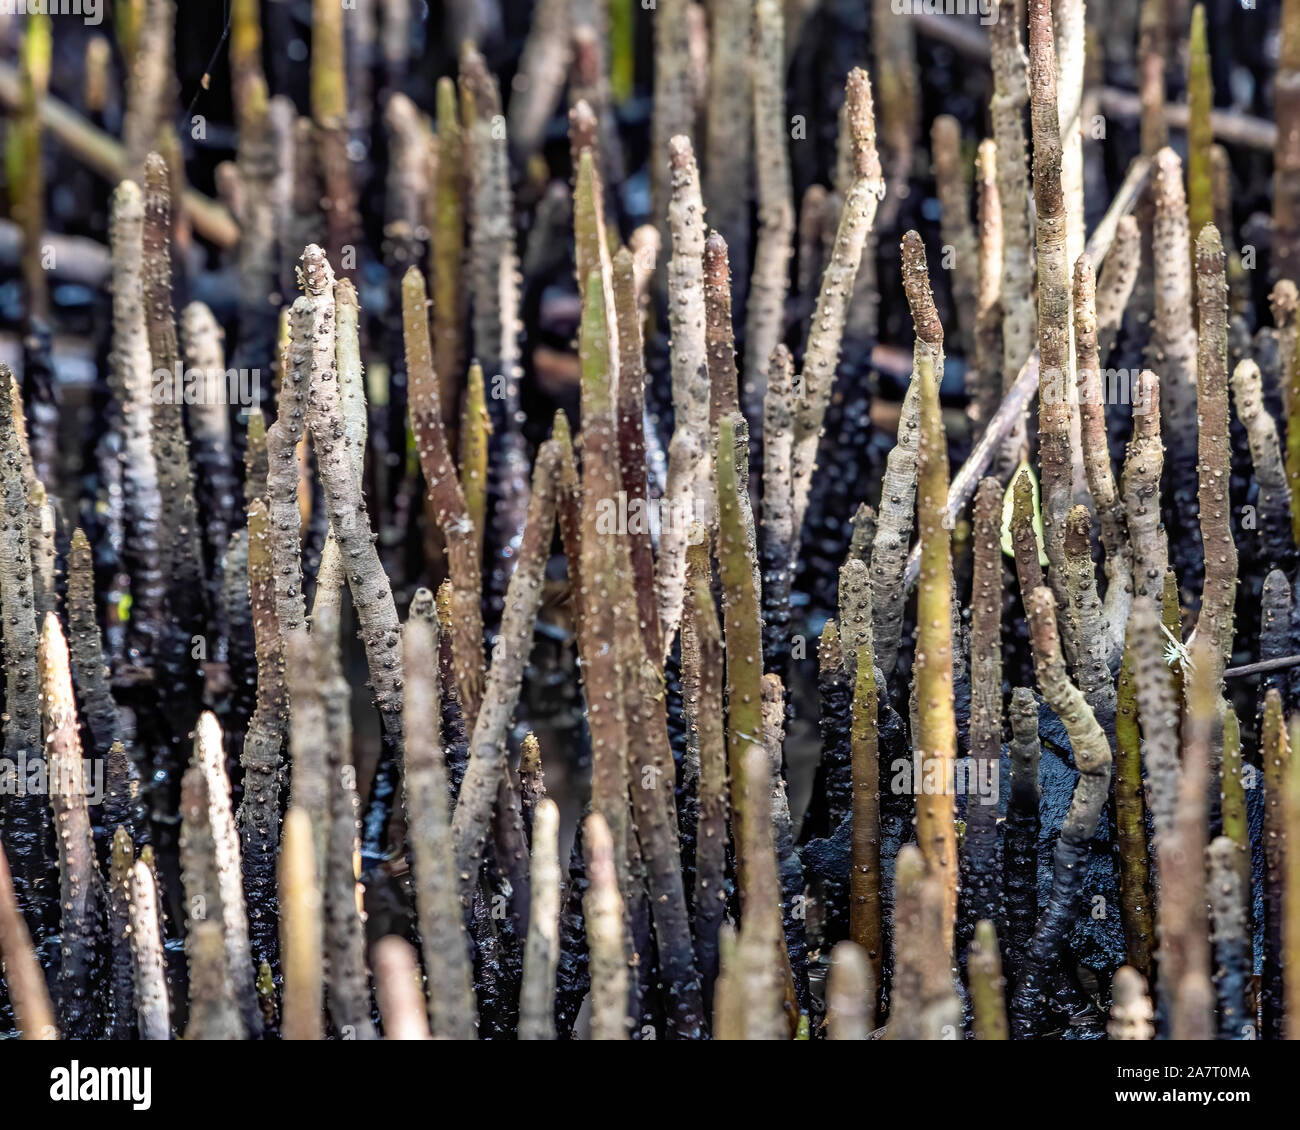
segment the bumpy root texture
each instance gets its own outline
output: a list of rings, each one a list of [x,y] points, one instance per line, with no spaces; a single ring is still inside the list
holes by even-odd
[[[1269,1038],[1281,1038],[1285,1028],[1284,924],[1286,915],[1285,884],[1287,845],[1286,781],[1295,758],[1284,717],[1281,696],[1276,687],[1266,692],[1261,731],[1261,759],[1263,767],[1265,794],[1264,819],[1264,963],[1261,990],[1265,1036]]]
[[[1160,385],[1154,373],[1145,369],[1140,376],[1135,406],[1143,411],[1134,413],[1133,434],[1127,450],[1121,481],[1133,560],[1134,599],[1145,597],[1158,601],[1162,596],[1165,576],[1168,569],[1168,545],[1160,511],[1160,486],[1164,460],[1161,430]]]
[[[974,563],[971,616],[971,692],[970,751],[979,766],[979,780],[995,780],[1001,756],[1003,723],[1002,674],[1002,630],[1003,568],[999,534],[1003,492],[996,478],[982,480],[976,496],[972,537]],[[968,798],[962,854],[963,921],[1001,921],[1002,888],[998,852],[998,806],[973,796]]]
[[[1260,368],[1252,359],[1246,358],[1238,363],[1232,374],[1232,388],[1237,415],[1245,428],[1257,487],[1257,528],[1265,564],[1275,566],[1288,561],[1294,553],[1294,543],[1291,533],[1292,495],[1279,441],[1277,423],[1265,407]]]
[[[1095,275],[1091,258],[1085,253],[1075,263],[1073,283],[1073,324],[1083,466],[1100,528],[1100,536],[1104,551],[1107,586],[1102,618],[1108,644],[1106,656],[1108,668],[1114,668],[1119,660],[1132,592],[1132,562],[1125,516],[1110,461],[1105,410],[1106,396],[1100,358],[1098,301]]]
[[[726,648],[727,740],[735,837],[738,848],[736,864],[743,907],[746,887],[746,849],[751,840],[746,823],[756,815],[743,804],[743,759],[749,746],[762,740],[762,705],[761,694],[762,660],[759,613],[741,513],[742,500],[737,483],[734,418],[728,417],[720,421],[717,448],[717,483],[719,506],[718,566],[723,589],[724,633]]]
[[[1116,709],[1116,687],[1109,668],[1110,643],[1107,634],[1107,624],[1101,600],[1098,596],[1091,552],[1091,525],[1088,507],[1077,505],[1070,508],[1064,545],[1065,583],[1067,598],[1066,617],[1072,621],[1078,646],[1073,669],[1077,683],[1102,728],[1113,743]]]
[[[370,676],[370,683],[383,725],[385,751],[371,796],[382,804],[380,827],[366,828],[367,848],[377,851],[386,817],[392,784],[388,776],[402,746],[402,669],[399,625],[391,585],[380,561],[368,511],[357,480],[357,462],[346,426],[347,421],[333,340],[335,313],[333,273],[320,248],[310,244],[301,258],[305,292],[317,311],[319,336],[312,339],[310,394],[308,418],[327,510],[355,607]]]
[[[140,1039],[148,1040],[169,1040],[171,1036],[170,1010],[159,921],[156,887],[152,871],[144,860],[138,860],[132,868],[129,888],[130,930],[135,980],[135,998]]]
[[[1207,991],[1210,983],[1210,940],[1207,914],[1206,853],[1209,769],[1218,702],[1219,680],[1215,657],[1217,642],[1209,636],[1196,638],[1191,645],[1182,755],[1172,834],[1159,845],[1160,899],[1157,915],[1159,988],[1168,1017],[1170,1037],[1179,1040],[1213,1038],[1213,996]]]
[[[106,897],[112,968],[108,991],[112,1011],[105,1035],[112,1039],[130,1039],[137,1029],[135,1001],[135,979],[130,922],[131,874],[135,858],[134,846],[124,827],[118,827],[113,836],[107,870]]]
[[[1064,546],[1067,516],[1073,493],[1073,465],[1070,430],[1071,422],[1070,289],[1065,198],[1062,187],[1062,152],[1057,83],[1057,62],[1052,23],[1052,9],[1048,0],[1031,0],[1029,7],[1030,90],[1033,137],[1033,187],[1036,210],[1036,228],[1039,371],[1039,431],[1044,549],[1051,567],[1047,578],[1060,608],[1066,607]],[[1061,634],[1067,656],[1073,658],[1077,640],[1069,617],[1064,618]]]
[[[1154,920],[1150,868],[1147,845],[1144,792],[1141,761],[1141,740],[1139,732],[1135,648],[1132,629],[1130,625],[1118,681],[1115,732],[1115,817],[1120,856],[1120,879],[1121,912],[1128,964],[1144,976],[1150,974],[1154,941]]]
[[[825,826],[828,833],[839,827],[851,810],[851,703],[853,688],[848,676],[838,622],[831,618],[824,625],[818,646],[819,690],[819,726],[822,747],[818,794],[825,797]],[[829,894],[833,902],[836,891]]]
[[[870,83],[866,72],[855,68],[847,78],[845,116],[849,132],[852,177],[842,205],[840,222],[816,304],[803,366],[796,384],[793,463],[794,530],[797,541],[807,508],[818,444],[835,377],[846,318],[863,252],[885,189],[878,152]]]
[[[1247,898],[1237,860],[1238,848],[1229,837],[1221,836],[1211,842],[1207,850],[1208,884],[1216,998],[1218,1009],[1217,1034],[1219,1039],[1234,1040],[1246,1036],[1254,1018],[1248,1009],[1248,988],[1251,976],[1249,960]]]
[[[762,426],[766,443],[768,390],[774,361],[773,351],[781,340],[788,283],[788,264],[795,223],[788,149],[784,83],[785,17],[779,0],[756,0],[754,18],[756,60],[752,69],[755,169],[758,203],[758,235],[748,301],[742,406],[753,431]]]
[[[767,816],[770,806],[771,783],[768,754],[761,743],[748,744],[741,758],[742,781],[740,811],[744,812],[746,880],[737,958],[745,1003],[744,1038],[748,1040],[788,1040],[794,1032],[793,1019],[785,1014],[785,982],[789,979],[786,945],[782,930],[781,890],[771,824]]]
[[[1300,843],[1300,758],[1292,757],[1286,767],[1284,784],[1285,842],[1282,846],[1285,860],[1283,941],[1285,947],[1282,957],[1285,980],[1286,1034],[1292,1041],[1300,1036],[1300,994],[1297,990],[1295,970],[1300,953],[1300,863],[1295,845]],[[1300,725],[1294,717],[1291,723],[1291,748],[1300,744]]]
[[[951,935],[944,930],[945,884],[940,876],[930,873],[918,848],[909,844],[900,849],[896,863],[895,940],[896,962],[887,1035],[890,1040],[934,1040],[958,1037],[961,1023],[961,1007],[951,979]]]
[[[559,810],[552,800],[542,799],[535,815],[532,836],[531,891],[532,899],[520,1002],[519,1039],[555,1039],[554,1005],[556,966],[559,957],[560,869],[558,850]]]
[[[547,796],[540,744],[535,734],[530,731],[524,738],[521,744],[518,771],[520,786],[520,808],[531,839],[531,830],[538,804]]]
[[[1059,957],[1062,941],[1073,915],[1090,849],[1090,843],[1109,793],[1113,757],[1105,734],[1078,688],[1068,679],[1059,643],[1052,593],[1043,586],[1030,595],[1027,609],[1039,685],[1046,700],[1059,717],[1069,735],[1079,778],[1054,851],[1052,890],[1039,918],[1011,1005],[1012,1032],[1016,1038],[1032,1038],[1035,1033],[1038,998],[1045,992],[1046,978]]]
[[[507,141],[502,125],[500,92],[483,56],[467,41],[460,50],[460,87],[462,120],[466,136],[469,237],[468,274],[472,316],[472,355],[478,358],[496,393],[489,401],[493,430],[493,567],[490,575],[495,596],[500,599],[514,563],[508,548],[520,537],[526,519],[528,476],[524,438],[520,432],[519,363],[520,300]]]
[[[273,957],[275,944],[275,854],[278,846],[284,745],[287,734],[288,715],[281,640],[276,613],[272,542],[266,506],[261,498],[255,498],[249,507],[247,535],[247,588],[251,602],[257,666],[257,701],[242,748],[243,798],[238,814],[244,869],[244,887],[250,917],[249,926],[255,957],[268,961]]]
[[[192,764],[202,775],[206,793],[207,821],[211,830],[211,864],[214,874],[214,888],[207,902],[208,916],[220,920],[226,953],[226,966],[244,1027],[253,1038],[261,1033],[261,1018],[254,995],[254,970],[249,938],[249,926],[243,891],[240,843],[230,799],[230,783],[227,775],[221,729],[214,715],[205,711],[200,717],[195,731]]]
[[[350,705],[351,689],[341,670],[338,642],[338,613],[335,605],[318,599],[314,607],[312,628],[316,682],[322,687],[329,744],[325,755],[328,787],[328,827],[324,874],[327,999],[332,1024],[346,1039],[369,1040],[378,1037],[371,1018],[369,972],[366,965],[364,923],[360,905],[359,803],[353,759]]]
[[[1003,219],[1001,302],[1002,312],[1002,362],[1000,388],[1004,394],[1009,391],[1032,352],[1036,334],[1029,176],[1024,109],[1029,100],[1027,59],[1021,37],[1018,4],[997,2],[991,11],[990,49],[994,83],[991,116],[997,156],[996,177]],[[1009,473],[1020,462],[1025,446],[1025,423],[1022,416],[1016,420],[999,459],[999,467]]]
[[[784,677],[788,671],[790,659],[789,629],[791,616],[790,599],[794,567],[792,548],[795,537],[792,488],[793,406],[792,360],[788,348],[779,344],[772,353],[767,373],[763,415],[763,463],[761,513],[761,536],[764,651],[766,666]]]
[[[683,685],[695,691],[685,705],[699,764],[696,804],[697,812],[693,922],[696,960],[706,1007],[710,1005],[719,968],[718,935],[725,915],[727,895],[725,884],[729,804],[727,759],[723,707],[723,659],[721,630],[712,594],[707,540],[700,529],[700,537],[687,550],[687,597],[683,626]]]
[[[645,370],[640,314],[636,296],[634,260],[630,251],[622,247],[613,259],[614,302],[618,325],[617,337],[619,353],[616,420],[621,484],[630,508],[649,506],[646,465],[645,406]],[[655,583],[655,564],[650,528],[647,522],[629,523],[629,560],[635,584],[638,617],[647,655],[655,657],[662,639]],[[572,554],[570,566],[576,569],[580,554]]]
[[[1155,314],[1152,358],[1160,364],[1161,409],[1169,448],[1172,498],[1176,501],[1190,497],[1197,458],[1196,435],[1197,347],[1191,275],[1190,238],[1181,162],[1174,150],[1164,147],[1155,157],[1154,199],[1156,208],[1153,247],[1155,286]],[[1185,553],[1176,557],[1180,574],[1186,574]]]
[[[411,424],[431,506],[447,544],[449,573],[452,586],[453,614],[450,628],[459,699],[468,725],[472,727],[482,701],[483,681],[481,589],[481,527],[476,529],[450,452],[444,426],[438,375],[434,372],[424,280],[417,268],[411,266],[402,283],[404,341],[408,377]]]
[[[1210,222],[1201,229],[1196,241],[1196,254],[1199,306],[1199,326],[1197,370],[1199,513],[1204,562],[1204,583],[1196,636],[1211,645],[1204,652],[1210,664],[1210,693],[1217,696],[1219,678],[1231,654],[1239,556],[1232,527],[1229,493],[1231,446],[1229,432],[1227,292],[1222,241],[1217,228]]]
[[[46,762],[41,737],[40,685],[37,675],[38,631],[34,604],[27,496],[22,479],[20,444],[13,424],[15,383],[7,366],[0,363],[0,488],[4,511],[0,521],[0,604],[3,608],[5,684],[4,753],[11,766],[26,765],[27,774],[39,773]],[[40,850],[51,818],[39,793],[6,798],[4,835],[7,848],[17,861],[14,877],[20,905],[32,921],[49,925],[52,898],[40,892]]]
[[[467,903],[479,871],[489,823],[506,766],[506,736],[519,696],[525,666],[528,660],[541,595],[544,569],[554,531],[560,457],[558,448],[549,440],[539,451],[525,531],[507,593],[500,634],[500,646],[495,648],[482,706],[470,740],[468,764],[453,818],[456,870],[463,902]]]
[[[620,896],[629,901],[628,855],[628,787],[623,714],[616,652],[611,643],[616,637],[615,601],[619,590],[615,541],[603,533],[602,515],[618,496],[620,482],[608,364],[608,340],[598,274],[592,273],[598,285],[588,287],[581,334],[583,449],[580,519],[580,531],[567,529],[568,505],[560,507],[566,554],[573,569],[573,540],[580,542],[577,572],[580,615],[577,629],[587,705],[587,722],[592,748],[592,809],[603,817],[612,842]]]
[[[951,606],[951,536],[942,517],[948,486],[948,463],[935,369],[929,352],[918,353],[918,374],[921,426],[918,458],[917,523],[922,549],[922,565],[918,591],[918,630],[914,671],[920,728],[915,741],[922,754],[939,767],[941,790],[923,793],[917,797],[917,838],[930,875],[939,878],[944,889],[942,930],[948,952],[952,953],[957,897],[957,872],[954,795],[950,776],[956,753],[956,727],[953,691],[953,656]]]
[[[403,635],[403,648],[408,667],[404,706],[409,737],[405,748],[404,777],[407,825],[413,855],[416,908],[427,980],[429,1025],[435,1038],[475,1039],[476,1011],[469,954],[456,876],[443,748],[439,739],[438,623],[430,592],[417,591]]]
[[[669,149],[672,174],[672,195],[669,213],[673,249],[668,274],[671,344],[672,401],[676,426],[669,450],[669,466],[664,506],[671,519],[661,536],[657,578],[660,623],[663,634],[662,655],[668,655],[679,626],[684,593],[686,535],[691,521],[698,519],[711,526],[710,398],[704,303],[703,256],[705,241],[698,169],[688,137],[673,137]]]
[[[1008,974],[1014,983],[1029,945],[1038,915],[1037,875],[1037,844],[1039,831],[1040,767],[1039,708],[1032,691],[1019,686],[1012,693],[1009,715],[1012,735],[1010,746],[1012,776],[1005,835],[1003,868],[1007,927],[1004,953]]]
[[[693,950],[681,860],[677,812],[670,783],[675,775],[666,717],[666,695],[663,677],[656,662],[645,654],[634,618],[635,600],[632,595],[624,545],[615,546],[617,555],[616,646],[625,700],[629,789],[637,839],[645,869],[645,884],[650,900],[661,978],[664,984],[669,1034],[680,1039],[702,1038],[705,1018]]]
[[[784,776],[785,710],[786,699],[784,686],[777,675],[768,672],[762,679],[763,738],[769,761],[770,803],[769,811],[781,890],[781,914],[790,973],[783,986],[792,1017],[797,1012],[806,1013],[809,1007],[807,972],[808,947],[804,916],[799,911],[801,897],[805,890],[805,878],[801,860],[795,846],[788,791]],[[801,1015],[793,1027],[796,1039],[800,1029],[808,1021]]]
[[[856,676],[854,687],[851,728],[852,782],[852,827],[850,873],[850,936],[866,954],[870,967],[871,985],[879,987],[882,982],[884,938],[881,908],[879,740],[877,726],[879,698],[873,653],[869,639],[857,647],[855,656]],[[865,591],[865,565],[855,562],[862,573]]]
[[[89,731],[95,756],[108,757],[114,744],[123,740],[121,719],[110,688],[96,612],[92,551],[83,531],[77,527],[72,536],[69,562],[67,609],[70,656],[73,676],[82,715]],[[128,761],[131,775],[131,790],[139,791],[138,773],[133,762]],[[128,820],[135,815],[123,812],[122,816]]]
[[[60,1028],[67,1038],[87,1038],[93,1034],[95,1008],[92,988],[97,911],[100,890],[84,776],[78,717],[74,701],[67,646],[56,616],[50,611],[45,618],[38,651],[42,720],[44,725],[50,806],[58,851],[61,962],[57,983]]]
[[[1166,660],[1166,648],[1156,607],[1149,598],[1142,597],[1135,600],[1131,622],[1130,641],[1132,646],[1137,703],[1142,735],[1142,759],[1145,765],[1157,850],[1161,840],[1172,831],[1178,779],[1178,729],[1179,705],[1174,690],[1173,675]]]
[[[122,181],[113,194],[110,215],[110,244],[112,249],[113,333],[110,354],[110,386],[122,413],[122,448],[119,455],[123,493],[123,562],[132,579],[132,614],[128,627],[128,648],[136,652],[138,662],[146,664],[153,660],[164,622],[164,589],[161,553],[158,541],[161,506],[157,468],[152,447],[152,369],[144,314],[142,276],[143,193],[134,181]]]
[[[917,480],[917,457],[920,435],[919,400],[919,379],[914,375],[904,398],[895,446],[887,458],[881,493],[876,532],[871,549],[870,566],[873,589],[873,633],[877,663],[887,679],[892,678],[900,645],[906,588],[902,582],[914,523]]]
[[[1010,530],[1018,582],[1023,603],[1027,605],[1029,594],[1044,583],[1041,560],[1042,550],[1037,524],[1036,492],[1028,467],[1021,469],[1014,481]]]
[[[332,321],[317,296],[303,295],[296,299],[289,313],[290,339],[287,367],[281,377],[277,417],[266,434],[266,494],[270,526],[272,569],[275,587],[276,615],[282,641],[303,626],[306,613],[302,584],[301,535],[302,518],[299,503],[298,447],[305,433],[313,357],[312,343],[327,334],[332,336]]]
[[[197,507],[183,415],[183,396],[178,396],[174,386],[162,393],[154,386],[152,439],[160,486],[160,543],[167,572],[168,607],[173,623],[171,631],[188,636],[202,627],[204,582]],[[145,163],[142,288],[149,351],[154,374],[164,370],[172,379],[182,366],[172,305],[171,204],[168,167],[157,153],[150,153]],[[163,688],[165,697],[176,693],[173,687]]]
[[[1096,298],[1097,344],[1099,359],[1104,360],[1109,358],[1138,278],[1142,255],[1141,235],[1137,219],[1130,214],[1119,219],[1113,244],[1104,261],[1098,281]]]
[[[1223,753],[1220,778],[1223,832],[1236,846],[1236,860],[1243,891],[1248,891],[1251,883],[1250,848],[1243,770],[1244,765],[1240,727],[1236,712],[1229,705],[1224,713],[1223,728]],[[1247,947],[1253,947],[1253,938],[1247,937]]]

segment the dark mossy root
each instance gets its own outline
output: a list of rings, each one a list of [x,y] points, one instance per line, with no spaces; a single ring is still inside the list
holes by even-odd
[[[1005,897],[1006,928],[1002,933],[1004,967],[1011,984],[1018,983],[1021,966],[1038,918],[1038,900],[1037,889],[1039,817],[1039,761],[1041,750],[1039,735],[1039,706],[1031,690],[1021,687],[1013,691],[1010,710],[1011,730],[1011,786],[1004,839],[1003,882]]]
[[[28,775],[49,771],[41,736],[40,689],[37,673],[38,629],[34,604],[27,496],[21,469],[23,461],[14,416],[16,384],[7,366],[0,363],[0,485],[4,506],[0,526],[0,604],[3,608],[5,681],[4,754],[15,767],[25,762]],[[4,841],[11,860],[17,900],[35,937],[42,940],[47,930],[56,928],[58,899],[49,883],[42,882],[43,849],[52,820],[44,796],[24,789],[23,794],[6,797],[4,809]]]
[[[844,664],[839,626],[835,620],[827,620],[818,649],[819,665],[820,731],[822,739],[822,754],[813,794],[815,806],[810,816],[814,822],[809,827],[822,835],[831,835],[850,813],[852,788],[851,767],[851,712],[853,688]]]
[[[1002,749],[1002,690],[1001,627],[1003,584],[1003,568],[999,537],[1003,490],[996,479],[986,478],[978,487],[974,519],[974,572],[972,580],[970,750],[981,766],[981,779],[995,780]],[[1002,921],[1002,890],[997,797],[993,803],[983,803],[984,798],[972,795],[967,797],[966,828],[961,857],[962,876],[959,915],[959,943],[970,936],[976,921],[986,920],[995,923]]]
[[[1033,1038],[1037,1031],[1038,1000],[1045,992],[1047,976],[1059,960],[1062,944],[1075,912],[1075,906],[1090,853],[1090,843],[1109,793],[1112,757],[1107,739],[1079,689],[1066,677],[1055,621],[1054,599],[1048,589],[1042,586],[1030,595],[1029,614],[1038,680],[1046,698],[1060,718],[1070,738],[1079,778],[1054,851],[1052,892],[1039,917],[1012,1000],[1011,1017],[1013,1037],[1021,1039]]]
[[[1291,748],[1279,692],[1274,688],[1266,693],[1261,735],[1261,759],[1263,766],[1265,798],[1264,831],[1264,946],[1261,991],[1265,1039],[1282,1039],[1286,1022],[1283,924],[1285,916],[1284,888],[1286,829],[1284,798],[1285,780],[1294,752]]]
[[[1213,946],[1215,991],[1218,1008],[1217,1037],[1226,1040],[1245,1040],[1253,1031],[1253,1017],[1247,1008],[1251,973],[1248,962],[1247,903],[1237,862],[1238,848],[1230,838],[1220,837],[1211,842],[1207,853],[1208,867],[1208,889],[1211,912],[1211,937]]]
[[[1125,935],[1128,964],[1145,977],[1151,973],[1155,931],[1152,898],[1151,870],[1146,831],[1146,806],[1144,800],[1133,649],[1126,645],[1119,678],[1117,699],[1114,804],[1117,836],[1120,854],[1121,913]]]
[[[572,1039],[579,1010],[590,989],[589,956],[586,925],[583,915],[583,899],[588,886],[582,839],[582,823],[576,831],[568,865],[564,904],[560,916],[559,959],[557,965],[555,1001],[555,1021],[557,1040]]]
[[[699,775],[695,796],[698,815],[695,830],[694,889],[692,907],[692,931],[704,1007],[712,1015],[714,985],[719,971],[718,935],[727,910],[726,875],[729,801],[722,690],[723,663],[721,629],[712,596],[707,539],[702,538],[687,550],[687,591],[682,631],[683,682],[689,673],[694,689],[688,715],[699,760]]]
[[[795,1001],[800,1015],[807,1015],[812,1004],[808,979],[808,944],[803,899],[805,879],[801,861],[794,845],[792,823],[786,782],[784,777],[785,699],[784,689],[777,675],[768,672],[762,680],[764,736],[769,758],[770,804],[772,830],[781,894],[781,918]],[[880,947],[878,943],[874,949],[878,958]]]
[[[250,938],[256,960],[276,965],[277,941],[276,851],[279,841],[280,801],[284,772],[283,751],[287,734],[288,708],[272,571],[272,546],[266,506],[259,497],[249,506],[248,529],[237,537],[246,547],[246,587],[250,597],[255,649],[256,705],[242,746],[243,795],[238,814],[246,905],[248,909]]]
[[[788,348],[779,344],[772,354],[767,373],[767,387],[764,401],[762,519],[760,544],[762,579],[764,660],[766,669],[775,673],[788,685],[790,661],[791,592],[793,565],[793,509],[790,459],[792,452],[792,361]]]
[[[105,889],[106,919],[110,945],[110,974],[108,982],[108,1007],[106,1017],[105,1038],[117,1040],[133,1039],[136,1028],[134,973],[131,947],[129,902],[131,869],[135,858],[134,846],[124,827],[119,827],[114,833],[109,856]]]
[[[881,775],[880,831],[881,905],[882,920],[887,922],[892,919],[895,903],[895,869],[897,857],[903,845],[912,836],[913,800],[907,791],[893,788],[891,784],[897,762],[910,762],[911,752],[905,724],[884,691],[887,685],[881,668],[876,666],[876,682],[881,691],[878,695],[879,762]],[[882,969],[882,1009],[885,1005],[896,962],[896,944],[891,931],[885,931]]]

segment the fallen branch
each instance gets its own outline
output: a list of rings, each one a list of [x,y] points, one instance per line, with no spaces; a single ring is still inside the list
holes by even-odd
[[[110,182],[116,183],[128,176],[128,160],[124,147],[109,135],[87,122],[62,101],[47,95],[40,104],[41,121],[44,128],[86,166]],[[192,189],[184,192],[184,207],[198,233],[220,247],[235,247],[240,236],[239,225],[223,205]],[[0,104],[11,111],[21,103],[21,87],[15,67],[0,63]]]
[[[917,13],[913,16],[919,33],[948,47],[965,59],[986,61],[990,54],[988,37],[970,24],[938,14]],[[1264,119],[1228,111],[1213,111],[1211,115],[1211,127],[1215,138],[1223,142],[1272,152],[1276,146],[1277,126]],[[1109,86],[1102,86],[1089,89],[1087,97],[1095,97],[1098,111],[1108,117],[1137,120],[1141,115],[1141,100],[1137,93]],[[1165,104],[1164,121],[1170,129],[1186,131],[1191,113],[1186,104]]]

